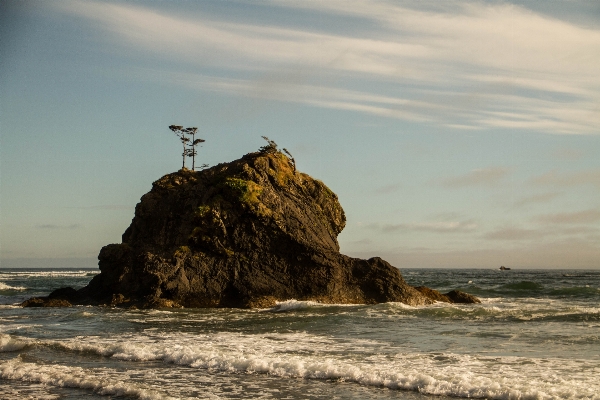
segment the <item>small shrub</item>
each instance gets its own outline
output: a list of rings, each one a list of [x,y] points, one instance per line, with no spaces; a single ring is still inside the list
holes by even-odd
[[[237,178],[225,178],[224,185],[238,193],[238,200],[242,203],[250,205],[254,205],[259,203],[259,197],[262,193],[262,187],[256,183],[252,181],[245,180]]]

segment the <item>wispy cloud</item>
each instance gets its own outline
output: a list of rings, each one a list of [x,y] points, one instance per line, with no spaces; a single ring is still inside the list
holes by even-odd
[[[82,225],[78,224],[65,225],[49,224],[39,224],[41,225],[36,225],[36,228],[40,229],[55,230],[72,230],[82,228]]]
[[[461,221],[436,221],[413,223],[387,224],[374,224],[368,225],[369,228],[378,230],[384,233],[389,233],[407,231],[418,231],[438,233],[448,233],[471,232],[477,229],[478,225],[474,220],[465,220]]]
[[[367,238],[363,238],[365,239],[362,239],[350,242],[350,244],[359,246],[366,245],[371,245],[373,244],[373,240]]]
[[[530,182],[535,185],[539,185],[557,187],[568,187],[586,185],[591,185],[600,189],[600,170],[585,170],[581,171],[568,173],[561,173],[557,171],[551,171],[542,175],[532,178]]]
[[[107,205],[95,205],[89,206],[71,207],[68,208],[72,208],[81,209],[98,210],[129,210],[131,211],[134,207],[131,206],[114,204],[113,205],[109,204]]]
[[[562,194],[559,192],[548,192],[550,193],[545,193],[528,196],[514,202],[513,205],[515,207],[522,207],[534,204],[547,203],[553,200]]]
[[[552,234],[546,230],[532,229],[528,229],[517,227],[503,227],[495,230],[484,235],[484,238],[490,240],[498,240],[509,241],[514,240],[516,241],[528,239],[538,239]]]
[[[374,190],[374,193],[379,195],[383,195],[391,193],[398,191],[401,187],[403,185],[399,184],[389,184],[391,185],[387,185],[379,187]]]
[[[224,74],[195,87],[201,90],[215,90],[233,95],[300,103],[317,107],[366,113],[385,117],[432,123],[448,127],[467,127],[471,129],[506,128],[547,133],[570,134],[597,134],[600,123],[600,76],[597,71],[600,60],[600,30],[580,27],[515,5],[474,2],[449,2],[433,7],[417,3],[352,0],[345,2],[272,2],[274,7],[304,8],[306,12],[325,13],[335,18],[353,18],[356,23],[364,22],[358,34],[349,34],[332,26],[292,28],[248,20],[244,24],[202,15],[181,17],[146,5],[120,4],[73,0],[52,4],[63,12],[93,21],[103,29],[103,37],[112,41],[115,49],[137,49],[182,63],[181,71],[190,66],[222,70]],[[301,71],[292,79],[280,80],[272,71]],[[160,79],[178,80],[177,72],[161,71]],[[232,79],[228,77],[242,72],[247,76]]]
[[[431,109],[440,109],[448,107],[439,104],[354,90],[336,88],[324,85],[303,84],[278,78],[266,80],[223,78],[203,74],[181,73],[173,73],[167,74],[156,71],[146,71],[145,75],[153,78],[160,76],[163,80],[168,78],[171,84],[187,88],[193,88],[241,97],[297,103],[317,107],[338,110],[352,111],[392,118],[422,122],[434,120]]]
[[[544,222],[544,226],[525,227],[512,225],[499,227],[489,232],[485,233],[482,237],[487,240],[502,241],[527,241],[546,242],[549,240],[564,240],[571,238],[598,240],[600,232],[598,228],[591,226],[586,226],[576,225],[581,223],[581,216],[574,212],[573,215],[563,214],[549,215],[547,219],[542,218],[537,222]]]
[[[569,148],[563,148],[554,152],[553,155],[556,158],[560,160],[569,161],[575,161],[580,159],[585,156],[585,152],[581,150]]]
[[[591,209],[577,212],[558,213],[542,215],[535,217],[534,220],[545,224],[597,224],[600,220],[600,210]]]
[[[473,170],[463,175],[442,179],[442,185],[451,188],[458,188],[472,186],[494,186],[500,183],[511,171],[509,168],[499,167],[489,167],[491,168],[477,169]]]

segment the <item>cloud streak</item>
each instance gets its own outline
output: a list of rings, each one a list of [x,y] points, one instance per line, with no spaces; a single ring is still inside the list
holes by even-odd
[[[515,202],[514,202],[513,206],[519,208],[517,207],[522,207],[537,204],[547,203],[550,202],[562,194],[559,192],[551,192],[549,193],[545,193],[528,196],[521,199]]]
[[[558,215],[550,216],[550,221],[539,221],[547,224],[542,227],[537,227],[527,228],[519,226],[502,226],[481,236],[486,240],[514,242],[527,241],[546,242],[550,240],[584,239],[597,242],[600,238],[600,230],[594,227],[576,225],[579,223],[577,215]],[[560,225],[575,225],[573,226],[562,226]],[[551,219],[556,217],[556,221]]]
[[[448,233],[471,232],[477,229],[478,225],[474,220],[465,220],[463,221],[437,221],[429,222],[411,223],[389,224],[379,225],[381,224],[375,224],[369,225],[370,228],[375,229],[384,233],[390,233],[412,231],[417,231],[437,233]]]
[[[113,211],[120,210],[130,210],[130,211],[135,207],[133,206],[122,205],[114,204],[109,204],[107,205],[94,205],[90,206],[70,207],[67,208],[71,208],[81,209],[96,210],[109,210]]]
[[[289,28],[252,21],[233,22],[204,15],[181,17],[147,6],[75,1],[53,3],[53,7],[99,25],[104,36],[125,53],[133,49],[170,58],[186,70],[190,66],[223,70],[223,75],[218,75],[197,86],[201,90],[213,90],[233,95],[290,102],[324,108],[357,112],[404,120],[426,122],[450,128],[488,129],[503,128],[558,134],[597,134],[600,123],[600,75],[596,72],[600,61],[600,30],[580,27],[515,5],[453,2],[437,9],[418,9],[419,4],[390,3],[381,1],[315,2],[273,2],[273,7],[301,8],[316,15],[323,13],[341,20],[352,17],[370,28],[363,28],[360,35],[352,35],[329,26],[297,28]],[[302,82],[267,82],[256,77],[257,73],[264,76],[275,70],[301,70],[306,76]],[[160,79],[178,80],[177,73],[160,73]]]
[[[545,186],[562,187],[585,186],[590,185],[600,189],[600,170],[593,169],[595,170],[585,170],[569,173],[561,173],[557,171],[551,171],[542,175],[533,178],[529,181],[535,185]]]
[[[63,225],[51,224],[39,224],[41,225],[36,225],[36,228],[46,230],[71,230],[83,228],[80,224]]]
[[[396,184],[392,184],[379,187],[374,190],[374,193],[379,195],[383,195],[393,193],[399,190],[402,186],[402,185],[398,183]]]
[[[552,233],[546,230],[532,229],[528,229],[516,227],[504,227],[495,230],[484,235],[484,238],[490,240],[513,241],[517,241],[533,239],[539,239],[551,235]]]
[[[591,209],[589,210],[580,211],[576,212],[558,213],[551,214],[541,215],[535,218],[535,220],[541,223],[548,224],[595,224],[600,221],[600,210]]]
[[[510,169],[502,167],[489,167],[491,168],[477,169],[473,170],[466,174],[463,175],[442,179],[442,185],[449,188],[460,188],[472,186],[494,186],[499,184],[511,171]]]

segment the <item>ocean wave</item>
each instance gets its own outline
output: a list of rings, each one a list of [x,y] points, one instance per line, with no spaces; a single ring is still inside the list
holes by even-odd
[[[312,301],[300,301],[294,299],[278,302],[277,302],[275,306],[266,310],[273,312],[281,312],[306,309],[312,307],[321,305],[320,303]]]
[[[517,357],[488,357],[446,353],[430,354],[407,353],[379,354],[373,351],[367,359],[360,353],[353,359],[347,346],[325,337],[296,333],[292,334],[246,335],[222,332],[218,334],[200,335],[179,334],[177,338],[167,335],[132,335],[117,341],[91,337],[68,341],[55,341],[48,344],[65,351],[73,351],[108,357],[115,360],[146,362],[157,361],[184,366],[231,373],[261,373],[284,378],[323,379],[396,389],[416,391],[426,394],[473,398],[504,399],[600,399],[600,384],[591,373],[598,364],[587,360],[540,359]],[[368,340],[360,344],[353,343],[354,348],[377,348],[383,344]],[[581,371],[585,368],[590,372],[574,376],[569,372],[576,369]]]
[[[6,379],[40,383],[57,387],[66,387],[90,390],[101,395],[130,396],[142,400],[168,400],[173,398],[152,390],[141,388],[133,383],[127,383],[117,378],[118,372],[109,370],[105,368],[99,369],[86,369],[78,367],[70,367],[58,365],[46,365],[24,362],[18,359],[13,359],[6,362],[0,363],[0,378]]]
[[[351,307],[362,306],[362,304],[348,304],[326,303],[322,303],[315,301],[302,301],[294,299],[288,299],[290,300],[280,301],[276,302],[276,305],[270,308],[263,309],[259,311],[276,312],[284,312],[289,311],[304,310],[314,308],[318,308],[325,309],[335,307],[335,308],[346,307]]]
[[[504,289],[518,291],[539,291],[544,289],[544,286],[542,284],[531,281],[519,281],[521,282],[511,283],[505,284],[501,286],[501,289]]]
[[[26,287],[18,286],[10,286],[3,282],[0,282],[0,290],[14,290],[18,291],[27,290],[27,288]]]
[[[100,271],[81,270],[67,271],[60,271],[20,271],[19,272],[13,271],[0,271],[0,276],[4,279],[24,278],[39,277],[50,277],[54,278],[61,277],[80,277],[93,276],[98,275]]]
[[[26,341],[15,339],[11,336],[7,334],[0,334],[0,352],[9,352],[18,351],[22,349],[28,345],[28,342]]]
[[[583,299],[596,299],[600,298],[600,288],[597,281],[589,282],[576,282],[560,280],[538,282],[524,280],[520,281],[498,284],[486,284],[480,285],[476,283],[457,288],[482,298],[486,298],[501,297],[507,299],[513,299],[527,297],[534,297],[544,299],[558,299],[562,298]]]
[[[385,304],[397,309],[411,310],[415,310],[421,308],[433,308],[438,307],[440,303],[436,302],[436,303],[430,305],[420,306],[412,306],[404,303],[398,302],[388,302],[390,303],[385,303]]]
[[[14,302],[11,298],[8,302],[4,297],[5,296],[0,296],[0,310],[3,309],[22,309],[22,308],[19,303]]]
[[[582,287],[567,287],[552,289],[548,292],[552,296],[573,296],[575,297],[580,296],[587,297],[592,296],[596,296],[600,297],[600,288],[593,287],[589,286],[584,286]]]
[[[514,322],[537,321],[552,321],[569,322],[592,321],[600,320],[600,308],[573,302],[567,299],[558,299],[522,298],[518,301],[497,297],[495,298],[481,298],[482,304],[458,304],[439,302],[433,304],[413,307],[400,303],[386,303],[381,312],[385,313],[387,311],[398,316],[409,316],[439,320],[458,320],[503,321]]]
[[[49,392],[53,389],[39,383],[16,381],[13,380],[9,382],[5,381],[0,382],[0,399],[17,399],[40,400],[55,400],[64,399],[64,396]]]

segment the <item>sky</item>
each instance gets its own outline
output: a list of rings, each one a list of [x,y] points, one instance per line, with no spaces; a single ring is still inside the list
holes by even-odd
[[[205,143],[199,150],[198,162],[212,165],[233,160],[264,145],[263,134],[291,151],[300,170],[326,183],[338,195],[348,221],[339,238],[342,253],[362,258],[380,256],[398,268],[497,268],[501,265],[517,268],[600,268],[600,2],[594,1],[283,1],[7,1],[0,3],[0,267],[95,267],[101,246],[118,242],[133,218],[135,206],[157,178],[181,168],[180,144],[168,125],[196,126]]]

